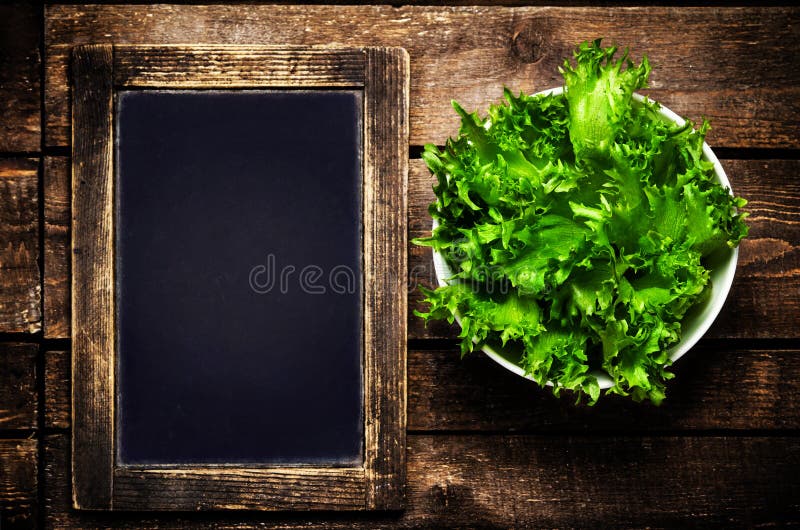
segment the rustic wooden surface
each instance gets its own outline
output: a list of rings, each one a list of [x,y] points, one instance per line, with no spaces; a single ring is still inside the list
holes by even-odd
[[[38,424],[38,401],[36,367],[38,348],[37,344],[0,343],[0,429],[35,429]]]
[[[44,352],[44,427],[50,429],[69,429],[71,425],[71,356],[69,351],[53,351]]]
[[[170,88],[239,88],[273,86],[311,87],[320,86],[345,87],[360,86],[364,84],[365,56],[360,50],[287,49],[283,47],[257,49],[249,46],[188,45],[162,46],[142,45],[138,46],[116,46],[114,52],[114,85],[131,87]]]
[[[72,308],[72,346],[76,354],[72,358],[73,387],[72,392],[72,435],[73,457],[72,466],[75,506],[87,509],[107,509],[111,507],[113,487],[115,383],[115,362],[112,354],[115,350],[114,305],[114,253],[112,119],[113,106],[112,75],[113,62],[111,45],[87,45],[76,48],[72,58],[73,110],[72,191],[72,279],[71,288]]]
[[[341,515],[287,514],[236,516],[229,514],[208,514],[202,515],[77,513],[69,509],[66,440],[62,435],[48,436],[45,442],[46,509],[49,523],[58,528],[109,526],[128,528],[193,528],[199,526],[221,528],[252,528],[270,526],[285,528],[355,528],[396,527],[402,528],[607,526],[610,522],[619,527],[662,527],[711,524],[738,527],[768,526],[797,520],[800,514],[798,481],[786,481],[785,468],[796,470],[800,464],[800,444],[795,437],[721,436],[628,436],[610,435],[574,436],[422,434],[409,436],[408,459],[408,500],[404,513],[365,516]]]
[[[568,400],[554,398],[549,392],[540,390],[535,384],[510,373],[483,355],[471,354],[460,363],[458,348],[410,351],[409,356],[409,429],[422,432],[437,431],[564,433],[665,433],[679,431],[746,431],[750,430],[795,431],[800,423],[800,405],[794,399],[800,392],[800,350],[783,351],[739,349],[734,342],[703,341],[675,366],[677,384],[667,386],[667,400],[659,407],[637,404],[616,396],[605,397],[594,408],[576,407]]]
[[[38,475],[38,445],[36,439],[0,439],[0,528],[6,529],[27,528],[35,528],[37,523]]]
[[[44,218],[43,294],[45,301],[43,315],[43,333],[46,338],[66,338],[70,336],[70,324],[71,312],[70,303],[71,263],[70,248],[71,182],[69,157],[44,157],[43,174]]]
[[[40,62],[39,51],[42,23],[41,6],[29,5],[10,6],[0,4],[0,152],[35,152],[40,150],[41,140],[41,125]]]
[[[797,348],[800,308],[800,212],[798,111],[800,9],[786,7],[618,8],[607,10],[590,8],[383,6],[138,6],[49,7],[47,24],[35,7],[0,7],[0,159],[27,167],[24,179],[0,197],[0,218],[16,211],[13,223],[0,222],[0,278],[7,240],[25,241],[29,254],[18,284],[0,284],[0,343],[24,343],[25,360],[5,358],[17,373],[0,366],[0,385],[39,385],[20,402],[0,388],[0,405],[11,396],[11,406],[0,418],[23,417],[22,423],[0,427],[0,508],[2,528],[71,528],[104,527],[147,528],[360,527],[661,526],[714,525],[729,527],[800,525],[800,352]],[[525,92],[558,84],[557,64],[576,42],[603,34],[633,47],[636,55],[647,52],[655,66],[652,95],[680,113],[712,118],[711,145],[720,153],[735,190],[749,199],[751,237],[743,243],[735,287],[709,337],[679,362],[662,408],[609,399],[590,409],[555,399],[476,353],[460,361],[453,328],[439,325],[424,329],[419,320],[409,315],[408,390],[408,506],[401,514],[363,516],[320,514],[103,514],[75,511],[70,508],[69,289],[68,115],[64,114],[68,43],[112,41],[134,43],[260,43],[405,45],[411,55],[409,237],[425,233],[431,180],[415,156],[423,142],[442,144],[457,124],[448,100],[455,96],[469,108],[482,108],[499,98],[502,84]],[[410,281],[430,282],[430,251],[408,246]],[[48,147],[40,150],[38,96],[45,98]],[[38,48],[45,45],[45,81],[39,78]],[[42,444],[42,481],[37,481],[37,442]],[[417,308],[418,294],[409,292],[409,309]],[[42,25],[45,39],[31,45]],[[42,166],[41,190],[35,169]],[[35,514],[37,494],[44,501]]]
[[[307,467],[231,468],[220,469],[184,468],[177,470],[142,470],[115,468],[113,483],[113,509],[124,511],[138,510],[153,511],[243,510],[259,511],[292,510],[303,511],[364,510],[367,485],[363,468]]]
[[[400,6],[250,6],[245,17],[240,6],[208,6],[164,5],[143,9],[139,6],[52,6],[46,9],[45,105],[47,146],[66,146],[69,142],[67,67],[70,47],[74,44],[112,42],[123,44],[185,43],[278,44],[331,44],[351,46],[401,46],[411,55],[411,91],[410,120],[411,144],[437,143],[453,131],[456,121],[449,102],[454,96],[469,110],[501,98],[503,83],[515,91],[535,91],[561,84],[557,67],[580,41],[602,36],[633,48],[637,56],[646,52],[655,66],[648,93],[675,111],[693,118],[708,116],[714,124],[711,141],[727,147],[800,147],[796,124],[800,118],[800,69],[786,65],[797,57],[787,52],[787,42],[797,42],[800,29],[797,10],[789,8],[630,8],[610,10],[602,8],[525,8]]]
[[[367,508],[384,510],[398,510],[404,508],[406,483],[406,404],[407,292],[406,288],[407,244],[406,220],[407,216],[407,176],[409,81],[409,56],[402,48],[372,49],[366,51],[364,102],[364,161],[362,218],[364,314],[363,320],[365,431],[365,467],[367,471]]]
[[[34,333],[41,329],[39,250],[38,167],[39,161],[34,158],[4,158],[0,157],[0,294],[0,333],[21,332]]]

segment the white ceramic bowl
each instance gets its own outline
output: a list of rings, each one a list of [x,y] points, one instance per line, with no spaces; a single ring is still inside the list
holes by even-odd
[[[670,359],[674,362],[681,357],[699,341],[709,328],[721,310],[731,287],[738,259],[738,248],[728,250],[709,264],[710,268],[711,294],[705,301],[691,309],[682,322],[682,339],[669,350]],[[514,373],[532,380],[518,364],[511,354],[485,345],[481,350],[488,356],[502,366]],[[433,255],[434,267],[439,285],[446,286],[454,274],[442,255],[434,250]],[[713,163],[716,176],[720,184],[732,191],[729,181],[718,159],[709,146],[704,142],[703,151],[705,159]],[[660,113],[662,117],[679,125],[683,125],[685,120],[666,107],[660,106]],[[612,386],[612,381],[605,373],[595,372],[600,388],[604,389]],[[563,92],[563,87],[557,87],[537,93],[536,95],[559,94]],[[646,98],[639,94],[633,94],[634,100],[641,102]],[[457,323],[461,324],[460,315],[456,314]],[[434,221],[433,228],[439,225]]]

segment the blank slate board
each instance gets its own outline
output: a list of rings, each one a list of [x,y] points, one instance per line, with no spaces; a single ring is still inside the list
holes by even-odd
[[[362,100],[360,91],[314,90],[149,91],[119,91],[116,101],[116,292],[118,356],[118,457],[120,464],[248,463],[356,464],[362,460],[361,297],[361,162]]]

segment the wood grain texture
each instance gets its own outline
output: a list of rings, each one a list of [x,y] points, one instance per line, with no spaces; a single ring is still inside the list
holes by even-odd
[[[35,152],[40,150],[41,142],[41,130],[40,65],[39,46],[41,35],[41,7],[32,3],[28,5],[0,5],[0,152]]]
[[[557,399],[531,382],[512,374],[481,353],[472,354],[462,360],[455,344],[449,349],[410,349],[408,353],[408,429],[413,432],[490,431],[553,433],[565,432],[590,434],[600,432],[662,433],[671,431],[726,432],[730,430],[795,431],[800,428],[800,350],[745,349],[734,342],[702,341],[675,365],[676,378],[667,385],[667,398],[659,408],[615,396],[605,396],[595,407],[575,406],[569,397]],[[69,355],[65,352],[46,352],[45,423],[47,427],[70,428],[69,387]]]
[[[65,429],[71,427],[71,357],[69,351],[46,351],[44,366],[44,427],[51,429]]]
[[[799,10],[792,8],[730,8],[636,7],[630,8],[544,7],[326,6],[272,5],[190,6],[186,5],[126,6],[105,5],[83,6],[54,5],[46,7],[46,145],[69,145],[67,68],[70,46],[83,43],[150,44],[218,43],[362,46],[397,46],[406,48],[411,56],[410,143],[442,143],[458,122],[448,102],[455,97],[468,109],[485,108],[488,102],[501,99],[503,84],[515,91],[529,92],[562,84],[557,68],[578,42],[602,36],[633,48],[637,58],[646,52],[654,66],[649,95],[679,113],[696,119],[704,115],[713,121],[710,144],[732,147],[800,147],[795,125],[800,117],[800,73],[797,56],[785,51],[800,42]]]
[[[213,86],[217,88],[280,87],[313,87],[317,86],[342,87],[352,87],[363,86],[365,74],[365,57],[363,51],[356,49],[312,48],[304,47],[294,48],[285,46],[271,47],[204,45],[178,46],[121,46],[114,47],[114,83],[119,86],[130,87],[190,88]]]
[[[559,527],[663,527],[711,525],[746,527],[786,524],[800,520],[800,481],[796,472],[800,464],[800,441],[794,437],[665,437],[584,436],[410,435],[408,454],[409,489],[407,507],[403,513],[342,514],[334,517],[329,514],[204,514],[201,519],[190,514],[155,514],[78,512],[71,510],[68,498],[68,445],[63,435],[55,435],[45,440],[46,511],[47,527],[58,528],[114,527],[119,528],[256,528],[266,526],[284,528],[346,528]]]
[[[415,431],[503,431],[549,433],[568,432],[572,433],[623,432],[645,433],[679,431],[712,431],[745,430],[795,431],[800,428],[800,350],[749,350],[725,343],[702,341],[675,365],[676,378],[667,384],[667,398],[660,407],[634,403],[630,399],[605,395],[596,406],[575,406],[569,395],[555,399],[550,391],[541,389],[534,383],[511,373],[481,353],[471,354],[462,360],[457,347],[439,350],[413,350],[409,352],[409,429]]]
[[[405,492],[406,381],[406,341],[407,291],[405,283],[407,260],[407,173],[409,56],[403,49],[371,49],[366,49],[366,79],[364,95],[364,166],[363,189],[364,299],[365,447],[365,468],[367,472],[366,507],[374,509],[402,509]]]
[[[43,333],[45,338],[65,338],[70,336],[70,244],[71,181],[69,157],[44,157],[43,179],[44,195],[44,245],[43,288]]]
[[[38,349],[37,344],[0,343],[0,429],[35,429],[38,425],[37,407],[38,396],[36,384],[36,361]]]
[[[38,160],[33,158],[0,158],[0,332],[35,333],[41,329],[40,277],[38,262],[39,249],[38,226],[39,221],[38,206]]]
[[[0,439],[0,526],[3,530],[10,529],[32,529],[37,527],[37,484],[38,468],[37,461],[37,439]]]
[[[799,515],[798,497],[800,484],[794,472],[800,463],[800,442],[795,438],[706,438],[684,437],[643,438],[603,437],[472,436],[456,438],[421,437],[410,444],[409,470],[414,479],[413,499],[424,495],[424,513],[429,513],[431,526],[447,526],[459,521],[476,526],[598,527],[606,524],[619,527],[680,526],[716,523],[731,526],[750,526],[786,520],[796,520]],[[763,499],[758,506],[744,499]]]
[[[800,172],[800,160],[773,161],[767,160],[753,162],[734,160],[725,162],[725,168],[734,189],[750,202],[745,208],[750,214],[747,221],[751,228],[748,238],[742,241],[735,281],[722,312],[709,332],[710,336],[738,338],[797,338],[800,334],[800,182],[796,177]]]
[[[113,141],[111,132],[113,103],[112,82],[112,46],[88,45],[75,48],[72,66],[73,91],[72,194],[72,310],[73,438],[73,494],[76,507],[91,509],[111,509],[113,481],[112,472],[114,457],[114,310]]]
[[[365,471],[361,468],[317,468],[281,467],[260,469],[250,468],[234,469],[213,467],[204,469],[158,470],[154,469],[142,470],[119,468],[115,469],[113,505],[115,510],[141,510],[144,506],[149,510],[178,511],[217,510],[364,510],[366,490]]]
[[[712,338],[800,338],[800,185],[796,177],[800,170],[800,160],[722,160],[723,165],[736,193],[750,201],[745,210],[751,213],[747,221],[751,228],[749,236],[740,246],[739,262],[733,286],[722,311],[706,336]],[[427,208],[434,198],[431,187],[435,181],[421,160],[412,160],[409,172],[409,231],[411,237],[429,235],[431,223]],[[416,285],[433,286],[436,282],[430,249],[412,245],[409,251],[409,309],[426,309]],[[427,328],[422,320],[409,312],[409,337],[417,339],[428,338],[456,338],[460,329],[442,322],[430,322]]]

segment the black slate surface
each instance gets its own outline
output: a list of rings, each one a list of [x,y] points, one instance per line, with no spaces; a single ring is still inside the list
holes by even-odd
[[[232,463],[360,463],[362,455],[361,310],[361,93],[346,91],[231,91],[124,91],[118,95],[116,113],[117,287],[118,365],[118,459],[125,464]]]

